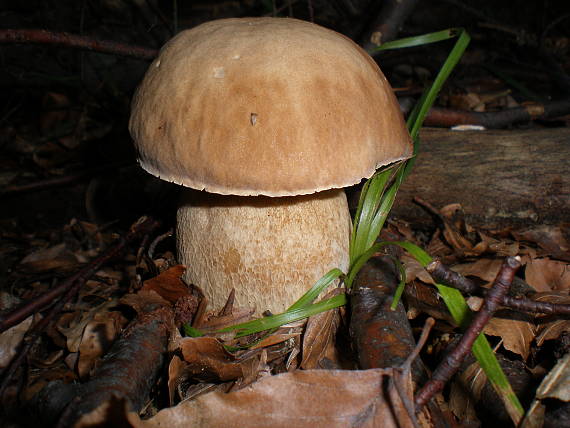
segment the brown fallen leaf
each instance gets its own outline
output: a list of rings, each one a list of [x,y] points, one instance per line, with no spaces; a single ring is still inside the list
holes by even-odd
[[[568,229],[562,229],[561,227],[555,226],[544,225],[538,227],[518,232],[513,232],[513,236],[517,239],[535,243],[543,250],[542,256],[551,256],[560,260],[570,261],[570,243],[568,240]]]
[[[552,260],[545,258],[540,259],[530,259],[525,268],[525,278],[526,282],[540,292],[555,291],[566,291],[570,290],[570,264],[564,262]]]
[[[141,290],[150,290],[154,291],[173,305],[179,298],[187,296],[190,292],[188,286],[182,281],[181,277],[186,270],[186,267],[182,265],[178,265],[171,267],[157,276],[145,281]]]
[[[489,283],[494,281],[499,271],[502,264],[502,259],[494,259],[480,258],[474,262],[455,265],[451,269],[465,276],[475,276]]]
[[[180,349],[184,360],[187,364],[185,370],[188,376],[200,380],[218,380],[225,381],[238,379],[243,376],[242,366],[243,362],[237,362],[234,356],[227,352],[223,346],[217,339],[210,337],[199,337],[195,338],[187,337],[180,340]]]
[[[540,347],[547,340],[555,340],[559,338],[561,334],[570,331],[570,320],[566,318],[561,318],[558,316],[550,316],[538,315],[537,320],[538,326],[537,330],[536,345]],[[552,292],[547,292],[545,293],[536,293],[531,299],[540,302],[544,302],[560,304],[570,304],[570,295]]]
[[[334,341],[340,321],[340,313],[338,309],[334,309],[309,317],[303,338],[302,347],[302,355],[301,368],[306,369],[310,369],[319,368],[319,363],[329,350],[330,346],[334,346]],[[342,289],[336,288],[325,295],[323,299],[331,298],[344,292]]]
[[[284,428],[329,428],[355,426],[360,428],[373,427],[414,427],[413,415],[409,415],[405,409],[401,398],[392,384],[387,389],[385,385],[392,382],[394,370],[388,369],[372,369],[363,371],[319,370],[297,371],[264,378],[252,385],[238,391],[226,394],[218,392],[203,395],[191,401],[186,401],[172,408],[162,410],[155,416],[147,420],[134,423],[133,414],[128,415],[131,422],[137,428],[169,427],[174,428],[207,427],[226,428],[257,428],[261,427]],[[406,396],[406,400],[411,400],[412,396]]]
[[[499,315],[492,318],[485,327],[484,333],[493,336],[501,337],[505,349],[520,355],[525,361],[528,357],[530,352],[532,342],[536,334],[536,328],[531,321],[531,317],[524,314],[507,311],[501,311]]]
[[[109,348],[127,321],[119,311],[108,312],[104,311],[95,315],[92,321],[87,324],[84,329],[79,347],[79,357],[77,361],[77,372],[81,380],[86,378],[97,361]]]
[[[18,348],[24,337],[24,336],[32,324],[33,316],[30,316],[23,321],[0,334],[0,368],[2,369],[8,366],[13,357],[17,354]]]
[[[570,353],[567,353],[564,357],[560,359],[550,372],[543,379],[536,392],[535,399],[527,413],[521,425],[524,428],[530,428],[543,425],[545,417],[545,412],[546,408],[543,400],[558,400],[566,403],[570,402]]]

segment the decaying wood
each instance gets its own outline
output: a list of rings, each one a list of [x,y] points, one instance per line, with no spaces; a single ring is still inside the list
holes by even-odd
[[[355,348],[360,369],[398,367],[402,366],[415,347],[415,341],[403,305],[399,304],[396,310],[391,310],[392,299],[397,283],[392,262],[387,258],[374,257],[364,266],[359,273],[353,287],[350,300],[351,310],[350,332]],[[412,376],[415,381],[424,378],[425,374],[422,364],[417,360],[413,366]]]
[[[558,224],[570,221],[570,175],[567,170],[570,157],[570,134],[566,128],[550,128],[531,130],[487,131],[468,131],[461,132],[426,128],[422,130],[420,152],[413,170],[400,189],[393,212],[396,216],[411,221],[428,223],[432,219],[419,207],[413,203],[413,197],[418,196],[439,208],[451,203],[459,203],[463,206],[468,224],[487,229],[531,226],[537,224]]]
[[[105,356],[99,367],[95,369],[90,381],[84,384],[65,385],[58,381],[50,384],[40,392],[39,402],[43,403],[42,409],[45,419],[59,420],[57,428],[71,427],[83,415],[95,409],[103,403],[113,399],[127,402],[130,410],[139,411],[145,405],[152,387],[161,371],[163,360],[163,356],[166,351],[168,338],[173,324],[173,313],[170,307],[164,306],[141,315],[127,327]]]

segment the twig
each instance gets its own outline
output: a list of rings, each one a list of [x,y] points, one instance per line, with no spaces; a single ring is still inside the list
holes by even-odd
[[[81,36],[64,32],[54,32],[38,29],[6,29],[0,31],[0,44],[13,43],[47,44],[77,48],[102,53],[135,58],[143,60],[153,60],[157,55],[159,50],[144,47],[126,44],[108,40],[99,40],[86,36]]]
[[[404,22],[411,13],[419,0],[384,0],[379,13],[361,41],[361,46],[370,54],[376,53],[373,50],[382,43],[395,39],[399,32]]]
[[[437,259],[436,259],[425,267],[428,272],[436,282],[455,288],[462,292],[469,294],[481,295],[485,296],[488,290],[479,286],[473,281],[454,271]],[[532,313],[567,315],[570,314],[570,304],[561,304],[546,302],[539,302],[527,298],[517,297],[505,296],[502,303],[503,306],[523,312]]]
[[[570,113],[570,99],[556,101],[540,104],[535,104],[493,112],[478,112],[457,110],[433,107],[429,112],[424,122],[426,126],[447,127],[464,124],[477,125],[483,126],[490,129],[496,129],[503,128],[512,124],[520,122],[528,122],[533,120],[554,118],[566,115]]]
[[[73,184],[77,183],[77,181],[83,180],[104,172],[132,164],[131,162],[125,163],[112,164],[106,165],[102,167],[86,169],[80,172],[72,173],[64,176],[45,179],[25,184],[7,186],[0,190],[0,198],[16,195],[29,192],[39,191],[51,188]]]
[[[470,351],[473,344],[485,326],[502,303],[504,298],[512,283],[515,273],[521,265],[520,257],[507,257],[504,262],[496,278],[492,287],[487,294],[484,304],[481,309],[476,315],[455,348],[450,352],[435,370],[431,379],[420,389],[415,398],[415,402],[418,409],[421,409],[437,393],[443,390],[445,384],[459,368],[464,359]]]
[[[114,245],[75,274],[49,291],[24,304],[0,318],[0,333],[17,324],[27,318],[28,316],[53,304],[54,300],[71,289],[76,283],[84,281],[97,272],[101,266],[115,257],[131,242],[139,237],[150,233],[159,226],[158,222],[151,218],[147,218],[143,217],[138,223],[134,225],[126,236],[120,238]]]

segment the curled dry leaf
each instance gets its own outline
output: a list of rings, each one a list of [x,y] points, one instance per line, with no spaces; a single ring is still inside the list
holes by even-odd
[[[472,363],[459,375],[455,377],[451,384],[449,407],[453,413],[463,424],[478,423],[477,413],[475,409],[476,404],[480,400],[483,388],[487,380],[487,377],[481,368],[478,363]]]
[[[529,259],[526,265],[525,272],[525,278],[527,283],[532,286],[538,291],[570,291],[570,264],[563,262],[542,258],[544,259]]]
[[[56,329],[65,336],[68,351],[73,353],[79,351],[79,347],[83,336],[83,332],[87,324],[93,320],[98,313],[103,312],[107,312],[109,308],[113,307],[117,304],[117,300],[110,300],[88,311],[81,313],[77,312],[73,315],[68,315],[64,314],[58,322]]]
[[[186,363],[185,371],[189,376],[199,380],[219,380],[223,381],[234,380],[243,376],[242,366],[243,362],[237,362],[234,356],[227,352],[223,346],[217,339],[209,337],[201,337],[193,338],[187,337],[180,340],[180,348],[183,358]]]
[[[501,267],[503,261],[500,259],[492,259],[482,258],[470,263],[459,264],[453,266],[452,269],[464,276],[475,276],[489,283],[494,281]]]
[[[79,347],[79,357],[77,363],[77,371],[80,378],[85,379],[97,361],[109,348],[114,341],[121,329],[127,321],[120,312],[115,311],[111,312],[101,312],[95,315],[93,320],[88,323],[85,327]]]
[[[540,316],[539,319],[538,332],[536,340],[536,345],[540,347],[547,340],[555,340],[559,338],[561,334],[570,331],[570,319],[565,318],[546,316]],[[560,304],[570,304],[570,296],[552,293],[538,293],[532,297],[534,301],[546,302]]]
[[[203,395],[192,401],[186,401],[175,407],[160,411],[156,416],[144,421],[138,421],[133,425],[138,428],[168,427],[172,428],[225,427],[255,428],[262,427],[330,428],[351,426],[366,427],[414,427],[412,417],[407,413],[400,397],[393,386],[386,387],[392,380],[392,370],[372,369],[363,371],[319,370],[297,371],[264,378],[252,385],[238,391],[226,394],[218,392]],[[413,398],[405,396],[409,401]]]
[[[319,363],[334,346],[336,334],[340,321],[340,313],[338,308],[323,312],[313,316],[309,317],[304,335],[302,344],[303,356],[300,368],[309,369],[319,368]],[[327,293],[322,299],[328,299],[344,292],[344,289],[336,288]]]
[[[542,381],[537,390],[535,398],[521,425],[524,428],[530,428],[543,425],[545,412],[546,409],[543,400],[559,400],[567,403],[570,402],[570,353],[567,353],[564,357],[559,360],[555,366]]]
[[[154,278],[149,279],[144,282],[142,290],[150,290],[154,291],[163,298],[173,304],[180,298],[187,296],[190,292],[188,286],[180,279],[186,270],[186,267],[182,265],[177,265],[172,267],[171,267]]]
[[[530,352],[532,342],[536,334],[536,329],[534,325],[531,321],[531,317],[524,314],[507,311],[501,311],[499,315],[492,318],[485,327],[484,333],[493,336],[499,336],[503,341],[503,345],[506,349],[519,355],[526,361]]]
[[[32,324],[33,316],[30,316],[23,321],[0,334],[0,368],[4,368],[8,366],[13,357],[17,354],[18,348],[26,333]]]
[[[541,255],[544,256],[551,256],[559,260],[570,261],[570,243],[568,240],[569,233],[567,228],[563,229],[557,226],[542,225],[535,228],[520,232],[513,232],[513,236],[518,240],[531,242],[537,244],[543,251]]]
[[[61,271],[66,272],[71,270],[77,266],[79,261],[75,254],[67,248],[65,243],[61,243],[48,248],[38,250],[24,257],[20,263],[20,268],[29,272],[34,272],[36,273],[52,271]]]

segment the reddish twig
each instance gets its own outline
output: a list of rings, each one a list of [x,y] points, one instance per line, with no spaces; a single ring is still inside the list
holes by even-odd
[[[455,348],[451,351],[439,365],[434,372],[432,378],[420,389],[415,398],[416,406],[420,409],[429,402],[434,395],[443,390],[445,384],[459,368],[464,359],[470,351],[473,344],[485,326],[502,303],[504,298],[512,283],[515,273],[521,265],[520,258],[516,257],[507,257],[504,262],[496,278],[492,287],[485,297],[485,301],[481,309],[474,317],[470,325],[467,329]]]
[[[425,267],[428,272],[436,282],[455,288],[462,292],[469,294],[484,295],[487,293],[487,289],[480,287],[473,281],[454,271],[436,259]],[[566,315],[570,314],[570,305],[546,302],[539,302],[527,298],[517,297],[505,296],[501,305],[505,307],[523,312],[532,313]]]
[[[158,227],[159,223],[155,220],[151,218],[144,218],[134,225],[126,236],[120,238],[114,245],[75,274],[54,288],[32,300],[25,303],[19,307],[0,318],[0,333],[17,324],[25,319],[30,315],[39,311],[53,304],[54,300],[72,288],[77,283],[85,280],[97,272],[101,266],[115,257],[130,243],[142,235],[148,234]]]
[[[77,48],[101,53],[110,54],[146,60],[153,60],[157,55],[159,50],[131,45],[108,40],[99,40],[86,36],[81,36],[64,32],[54,32],[38,29],[6,29],[0,31],[0,44],[13,43],[47,44]]]
[[[428,113],[425,120],[424,125],[428,126],[443,127],[450,127],[464,124],[479,125],[489,129],[497,129],[506,127],[515,123],[524,122],[540,119],[546,119],[559,117],[570,113],[570,100],[562,100],[539,104],[535,104],[493,112],[480,112],[456,110],[433,107]]]

